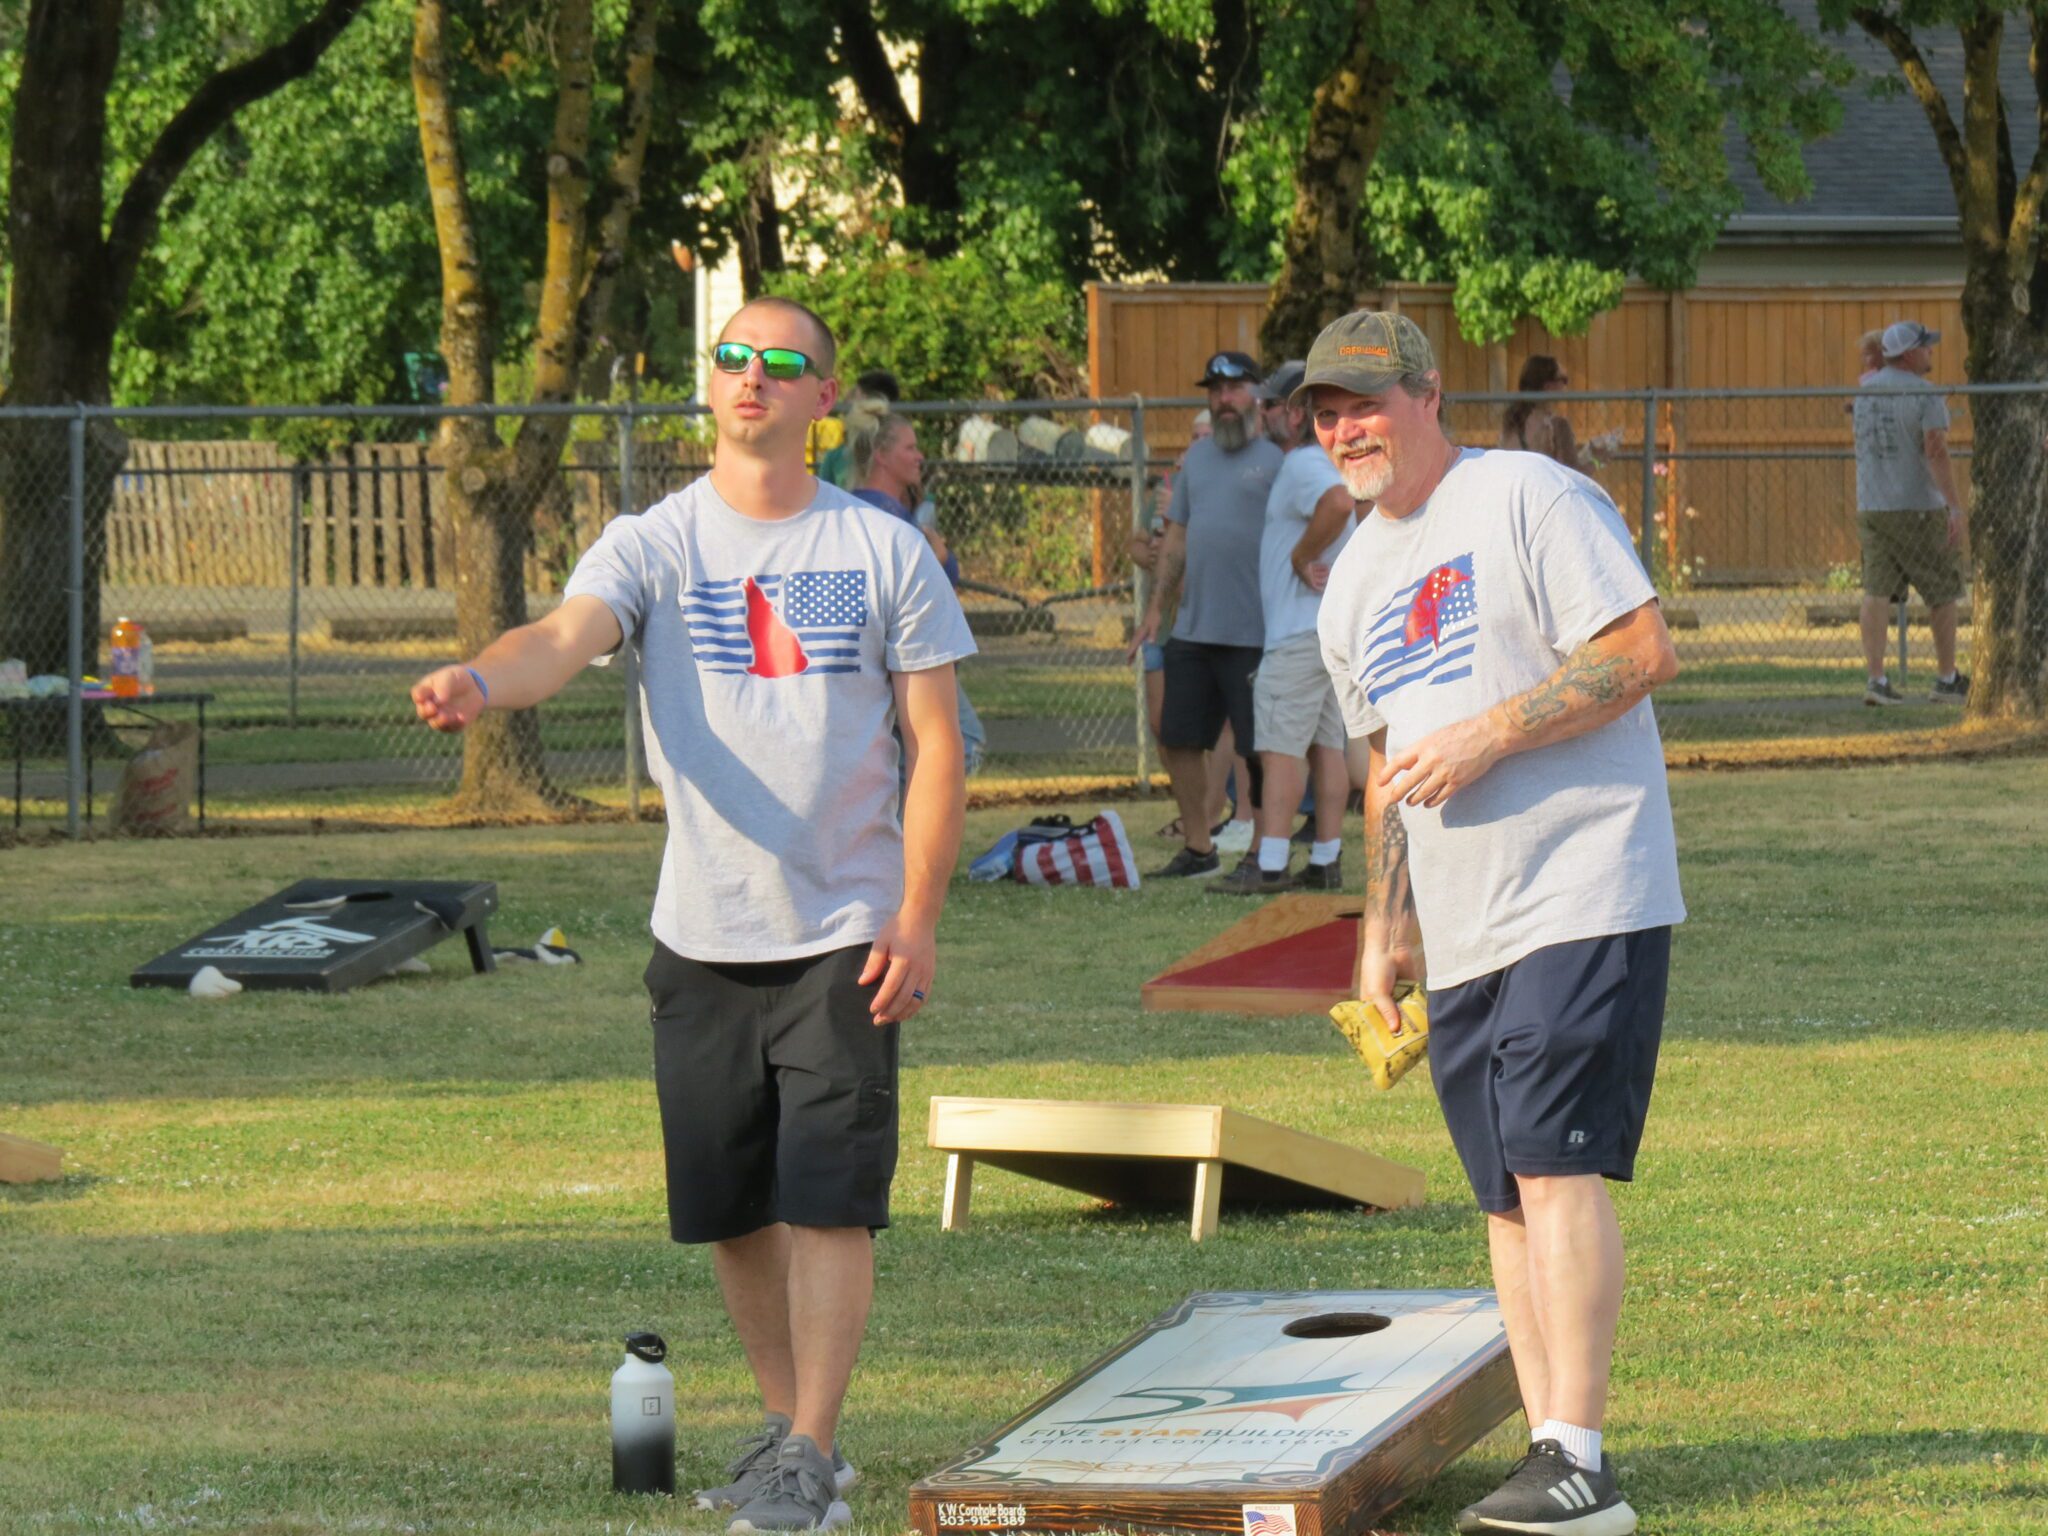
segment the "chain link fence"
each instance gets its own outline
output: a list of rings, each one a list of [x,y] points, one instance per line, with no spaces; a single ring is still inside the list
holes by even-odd
[[[14,411],[0,420],[0,784],[11,824],[84,827],[105,816],[125,760],[161,724],[200,723],[207,813],[248,817],[429,803],[454,795],[479,812],[532,795],[638,803],[641,746],[625,668],[592,669],[535,712],[487,717],[494,738],[470,750],[415,723],[406,690],[421,673],[458,655],[462,618],[486,634],[550,609],[576,560],[614,515],[651,506],[710,467],[709,419],[693,407],[532,410]],[[1941,609],[1883,599],[1883,653],[1902,707],[1866,705],[1862,549],[1857,516],[1855,391],[1546,396],[1634,531],[1673,628],[1684,670],[1656,701],[1674,757],[1774,759],[1953,748],[1972,739],[1954,704],[1929,702]],[[959,674],[986,741],[970,791],[983,800],[1114,792],[1155,778],[1144,673],[1125,656],[1147,577],[1130,559],[1134,533],[1157,522],[1202,400],[905,404],[924,458],[922,522],[959,561],[959,592],[981,649]],[[1958,487],[1972,508],[1956,616],[1960,656],[2007,717],[2039,713],[2048,625],[2048,527],[2042,514],[2048,389],[1945,392]],[[124,616],[142,623],[154,649],[153,695],[103,699],[112,626]],[[1449,401],[1446,429],[1467,446],[1498,447],[1513,395]],[[830,468],[839,428],[825,423],[814,450]]]

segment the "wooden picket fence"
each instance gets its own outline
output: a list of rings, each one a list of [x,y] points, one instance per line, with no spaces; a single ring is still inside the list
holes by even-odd
[[[299,581],[310,588],[453,590],[454,541],[439,471],[426,444],[360,444],[327,461],[295,466],[274,444],[258,442],[132,442],[109,509],[105,581],[120,586],[287,587],[291,579],[293,477],[298,477],[301,530]],[[570,565],[620,509],[616,449],[612,442],[572,442],[561,473],[536,514],[536,549],[527,562],[528,589],[537,593],[555,592]],[[706,450],[691,442],[636,442],[632,507],[642,509],[704,472]]]

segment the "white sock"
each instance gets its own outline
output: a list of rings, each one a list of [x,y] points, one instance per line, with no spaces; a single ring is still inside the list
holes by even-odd
[[[1273,873],[1284,871],[1288,867],[1290,847],[1287,839],[1278,837],[1262,837],[1258,844],[1258,867],[1262,872]]]
[[[1323,866],[1336,862],[1341,854],[1342,837],[1326,841],[1318,840],[1311,845],[1310,864],[1314,866]]]
[[[1870,684],[1874,686],[1883,685],[1888,682],[1888,676],[1884,673],[1880,673],[1869,679]]]
[[[1944,684],[1953,684],[1957,675],[1956,671],[1952,669],[1947,673],[1939,676],[1938,680]]]
[[[1548,1418],[1534,1433],[1532,1440],[1555,1440],[1562,1446],[1568,1459],[1583,1470],[1600,1470],[1603,1432]]]

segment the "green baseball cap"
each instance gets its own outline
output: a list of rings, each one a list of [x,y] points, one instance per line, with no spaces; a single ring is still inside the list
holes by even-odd
[[[1314,387],[1327,384],[1361,394],[1378,394],[1403,376],[1434,371],[1437,366],[1431,346],[1420,328],[1405,315],[1387,311],[1357,310],[1327,325],[1309,350],[1305,375],[1292,396],[1298,402]]]

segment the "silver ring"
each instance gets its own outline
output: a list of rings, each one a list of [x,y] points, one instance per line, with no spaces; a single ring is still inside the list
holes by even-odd
[[[921,1001],[925,999],[926,995],[922,990],[913,989],[912,994],[913,998]]]

